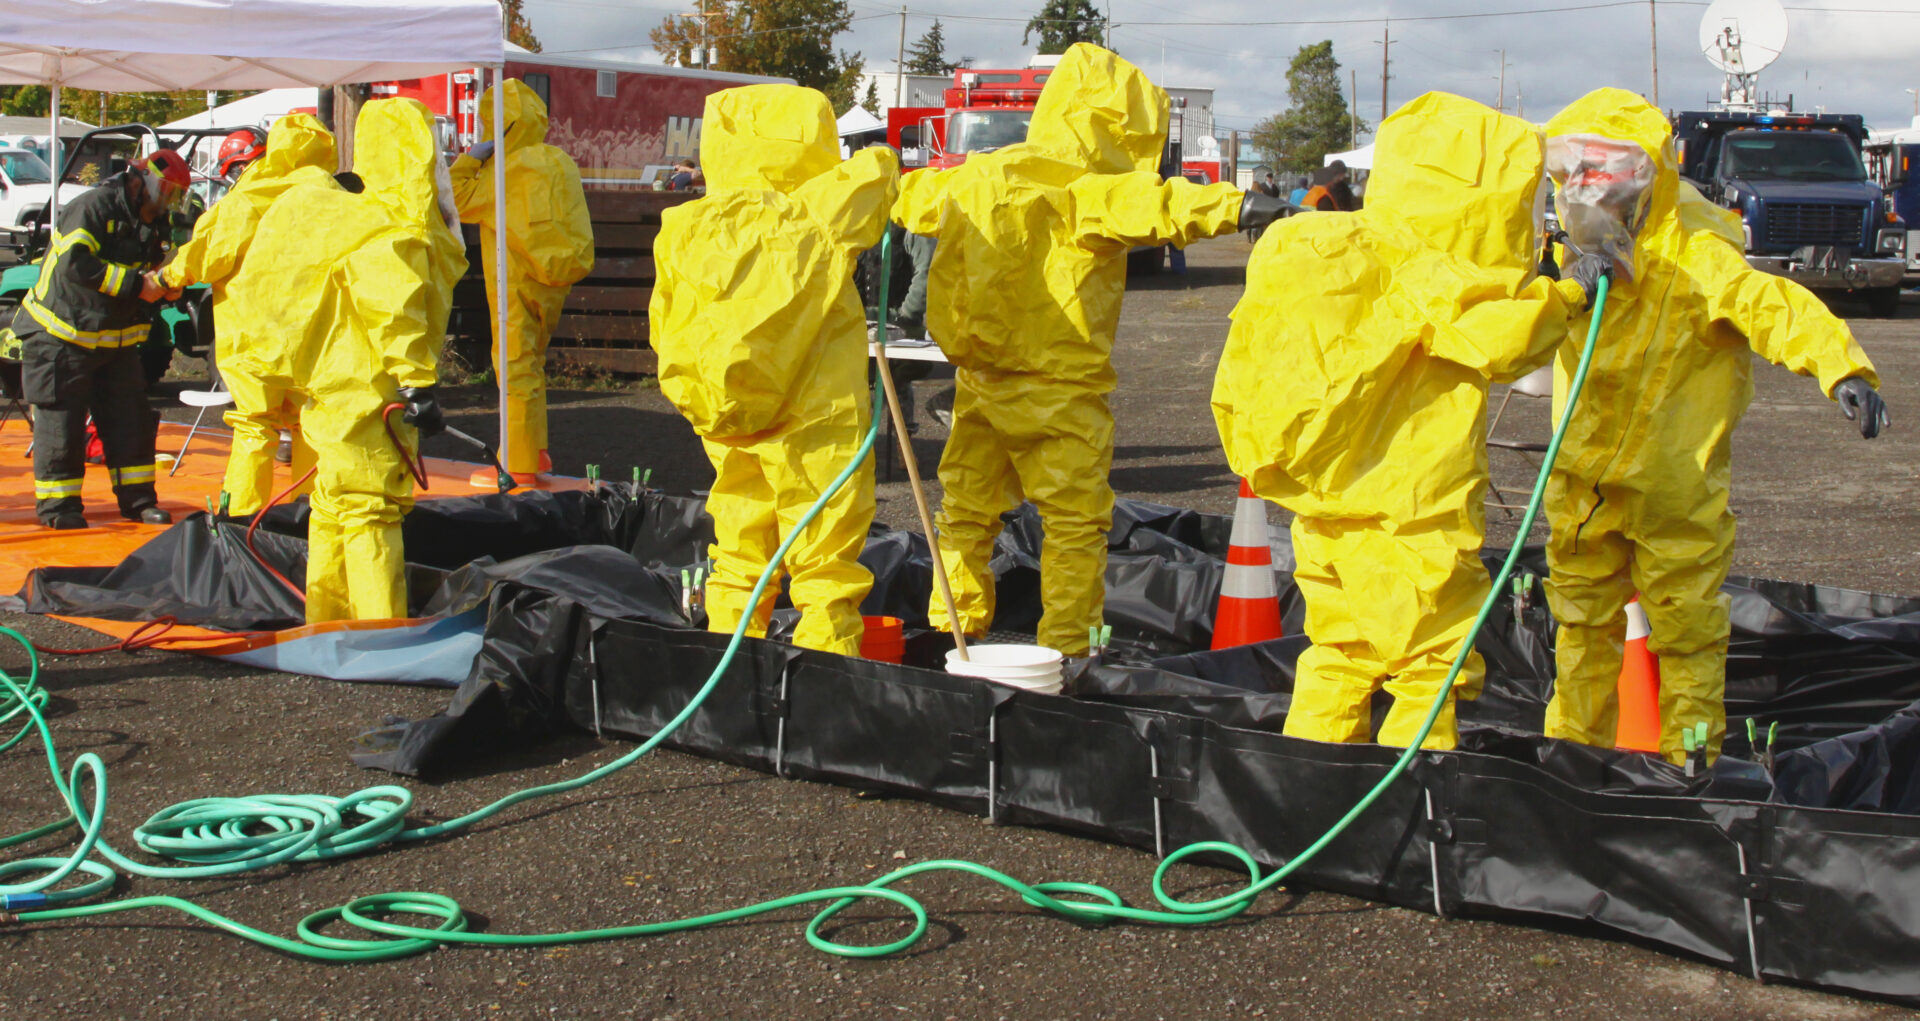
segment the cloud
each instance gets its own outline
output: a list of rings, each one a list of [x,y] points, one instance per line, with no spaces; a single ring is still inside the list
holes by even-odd
[[[1434,21],[1390,18],[1564,6],[1566,0],[1438,0],[1303,7],[1255,0],[1095,0],[1116,23],[1116,48],[1165,86],[1214,88],[1220,128],[1250,128],[1254,121],[1286,107],[1285,70],[1298,47],[1329,38],[1342,65],[1355,73],[1361,117],[1379,121],[1382,27],[1390,33],[1389,109],[1425,91],[1443,88],[1490,104],[1499,98],[1500,49],[1506,49],[1506,104],[1511,111],[1519,98],[1529,119],[1540,120],[1589,89],[1609,84],[1648,94],[1652,85],[1647,4],[1638,3],[1558,13]],[[1797,109],[1860,113],[1875,127],[1905,126],[1914,100],[1902,90],[1920,87],[1920,72],[1912,71],[1911,41],[1920,30],[1920,12],[1863,14],[1851,10],[1902,7],[1910,0],[1789,0],[1790,37],[1780,61],[1760,74],[1762,91],[1794,97]],[[658,62],[645,37],[666,15],[694,5],[637,8],[611,0],[526,0],[526,13],[548,51],[614,50],[623,58]],[[976,66],[1021,66],[1033,49],[1020,43],[1024,22],[1040,8],[1041,0],[912,0],[905,25],[909,45],[940,16],[951,56],[974,56]],[[1697,32],[1704,5],[1662,1],[1657,6],[1661,106],[1696,110],[1719,95],[1721,76],[1699,53]],[[899,6],[871,0],[852,0],[858,20],[836,45],[863,54],[870,69],[892,70],[900,36]],[[1308,26],[1250,25],[1246,22],[1315,17],[1372,21]]]

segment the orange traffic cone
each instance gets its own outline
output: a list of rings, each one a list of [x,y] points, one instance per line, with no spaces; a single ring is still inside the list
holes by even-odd
[[[1277,638],[1283,635],[1264,501],[1255,495],[1248,482],[1242,478],[1215,620],[1211,648],[1219,649]]]
[[[1617,684],[1619,710],[1616,734],[1616,748],[1623,750],[1657,753],[1660,749],[1659,671],[1657,657],[1648,650],[1649,621],[1636,596],[1626,607],[1627,625],[1622,667]]]

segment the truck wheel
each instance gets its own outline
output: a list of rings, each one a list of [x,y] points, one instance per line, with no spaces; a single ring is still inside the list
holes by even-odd
[[[1892,318],[1898,316],[1901,299],[1901,287],[1897,286],[1868,289],[1865,293],[1870,311],[1873,316],[1883,318]]]

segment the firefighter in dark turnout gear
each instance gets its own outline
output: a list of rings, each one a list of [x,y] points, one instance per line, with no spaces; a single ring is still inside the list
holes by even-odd
[[[138,347],[147,339],[156,301],[166,296],[165,286],[149,273],[162,261],[168,209],[180,202],[191,179],[185,161],[173,150],[159,150],[63,207],[38,281],[14,315],[12,328],[22,341],[23,390],[33,409],[36,512],[42,524],[59,530],[86,527],[81,498],[88,416],[92,415],[122,517],[147,523],[169,523],[171,515],[157,505],[155,451],[157,416],[148,403]]]

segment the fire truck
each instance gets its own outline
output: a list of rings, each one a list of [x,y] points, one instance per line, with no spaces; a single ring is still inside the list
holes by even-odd
[[[888,140],[902,155],[903,168],[909,170],[925,167],[942,168],[961,165],[970,154],[990,151],[1025,140],[1033,109],[1057,57],[1045,54],[1032,59],[1027,69],[955,69],[952,86],[944,90],[942,107],[905,107],[888,110]],[[1178,167],[1178,173],[1203,184],[1222,180],[1217,146],[1200,158],[1183,159],[1183,133],[1187,99],[1175,96],[1172,101],[1168,149],[1163,160],[1163,171]]]

